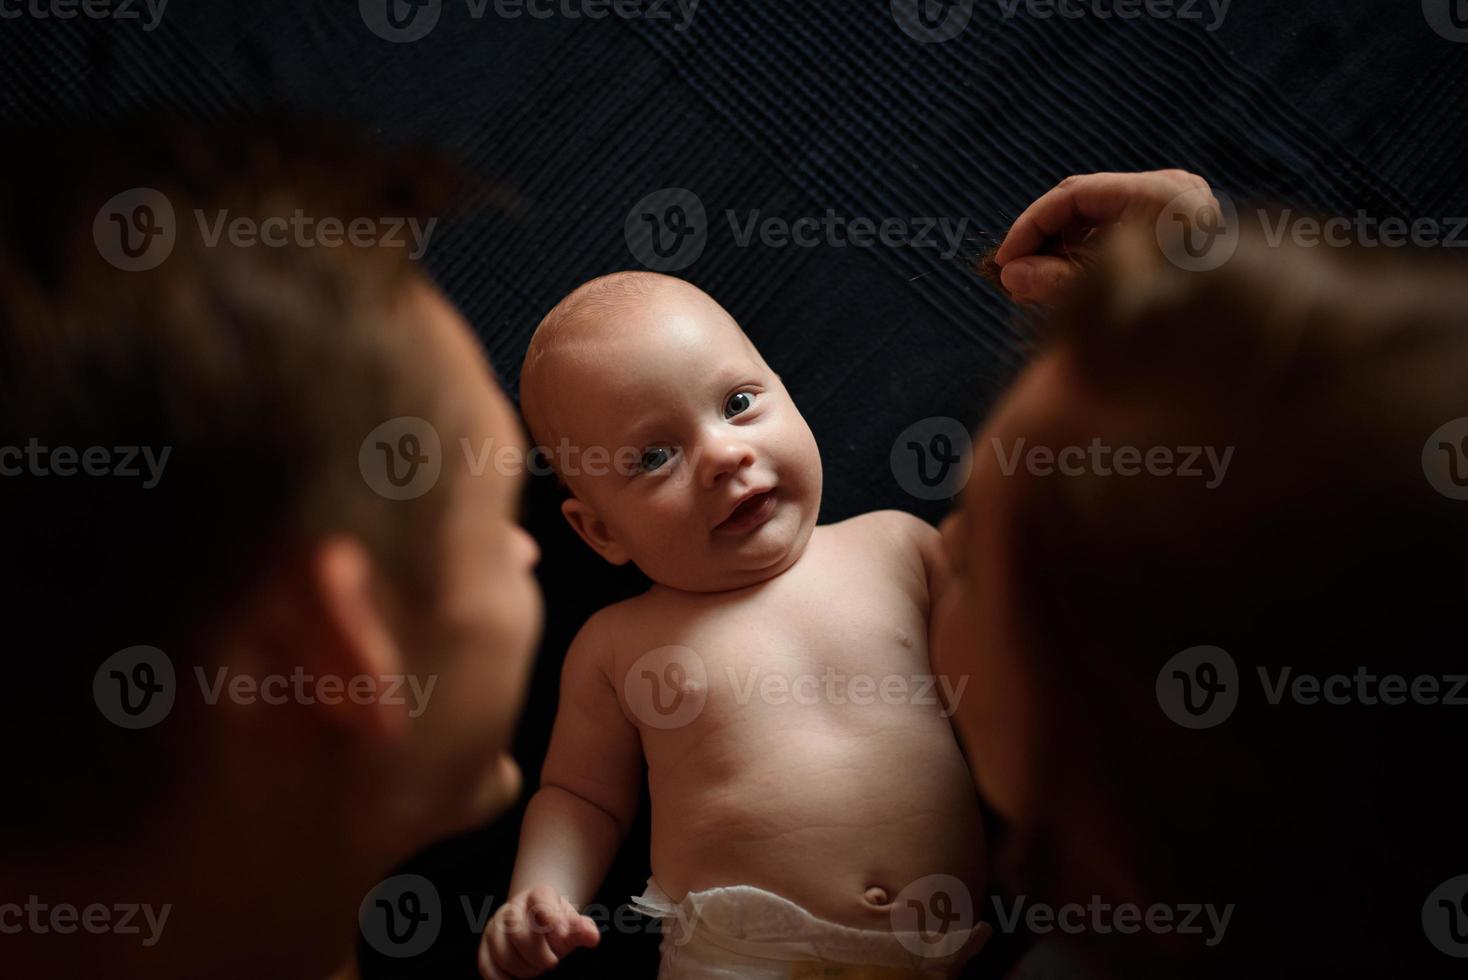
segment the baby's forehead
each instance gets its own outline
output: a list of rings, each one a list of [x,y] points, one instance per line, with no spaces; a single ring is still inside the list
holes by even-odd
[[[603,332],[560,347],[543,366],[551,369],[543,375],[545,396],[541,403],[548,421],[572,441],[642,418],[674,410],[679,404],[698,405],[723,394],[726,387],[758,381],[768,369],[752,344],[732,321],[725,326],[698,324],[662,324],[655,330],[627,329]]]
[[[675,368],[691,362],[712,362],[751,357],[758,360],[758,351],[733,318],[705,296],[704,302],[679,297],[673,302],[648,302],[595,311],[584,311],[576,325],[564,336],[560,345],[568,371],[599,375],[634,360],[642,368]]]

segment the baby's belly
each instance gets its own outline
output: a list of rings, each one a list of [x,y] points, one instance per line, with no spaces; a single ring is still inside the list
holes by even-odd
[[[818,917],[862,928],[890,928],[890,905],[904,889],[928,875],[951,875],[966,883],[976,910],[985,884],[983,830],[972,779],[946,720],[935,717],[915,722],[908,708],[888,726],[879,719],[860,728],[820,713],[784,716],[763,714],[703,733],[695,752],[664,753],[656,743],[647,745],[652,806],[652,866],[661,885],[673,897],[719,885],[746,884],[764,888],[796,902]],[[676,760],[659,772],[659,761]],[[654,741],[679,733],[659,733]]]

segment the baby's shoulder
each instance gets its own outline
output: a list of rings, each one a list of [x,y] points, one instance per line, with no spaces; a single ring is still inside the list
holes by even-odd
[[[922,519],[904,511],[889,509],[868,512],[828,526],[827,530],[850,542],[872,548],[886,549],[896,553],[914,551],[920,553],[930,540],[938,535],[937,530]]]
[[[880,510],[866,513],[827,527],[835,536],[835,546],[828,552],[849,566],[884,570],[888,581],[908,581],[914,589],[926,588],[927,570],[931,555],[939,548],[939,535],[936,529],[914,515],[898,510]]]
[[[605,606],[590,616],[582,626],[573,645],[591,647],[612,655],[619,648],[640,643],[648,624],[658,622],[657,609],[659,599],[655,589]]]

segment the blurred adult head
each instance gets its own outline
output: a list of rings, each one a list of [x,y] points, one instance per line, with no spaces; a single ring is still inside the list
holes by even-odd
[[[1364,251],[1275,247],[1248,229],[1235,256],[1213,272],[1188,272],[1165,261],[1150,238],[1119,235],[1096,268],[1047,318],[1037,356],[975,440],[973,477],[943,534],[960,580],[937,613],[936,668],[976,678],[955,717],[982,791],[1011,826],[1008,885],[1034,902],[1162,905],[1172,909],[1171,926],[1139,925],[1135,934],[1087,925],[1077,937],[1094,962],[1113,975],[1240,976],[1257,969],[1380,972],[1416,956],[1451,966],[1423,934],[1423,903],[1442,881],[1467,871],[1455,787],[1464,708],[1442,704],[1465,669],[1452,634],[1464,600],[1455,544],[1468,538],[1468,424],[1468,394],[1468,286],[1460,267]],[[1233,907],[1227,926],[1184,935],[1177,927],[1191,902]]]
[[[276,125],[203,131],[166,128],[25,134],[0,166],[0,498],[11,575],[4,591],[8,644],[6,862],[13,901],[44,905],[6,941],[30,974],[78,975],[89,968],[151,976],[228,972],[321,975],[350,951],[359,900],[396,862],[430,839],[490,818],[517,795],[520,777],[507,753],[542,615],[532,571],[537,549],[517,524],[519,476],[469,465],[485,446],[523,446],[521,429],[466,323],[414,263],[412,231],[427,228],[443,173],[419,155],[389,152],[331,127]],[[122,904],[171,908],[153,942],[109,928],[57,929],[55,908]]]

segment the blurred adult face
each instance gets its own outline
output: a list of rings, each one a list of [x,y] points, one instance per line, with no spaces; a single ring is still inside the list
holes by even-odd
[[[404,610],[404,616],[427,620],[428,649],[402,651],[409,672],[437,676],[432,696],[407,737],[394,745],[391,767],[396,784],[387,802],[428,838],[486,821],[506,809],[518,796],[522,778],[509,753],[543,619],[542,597],[532,573],[539,555],[535,542],[517,523],[524,467],[511,475],[487,466],[477,475],[456,464],[463,456],[455,439],[444,439],[444,475],[451,496],[438,544],[442,589],[432,610]],[[526,446],[521,427],[466,322],[435,289],[417,289],[411,316],[423,328],[424,355],[444,387],[462,406],[465,432],[471,447]]]

